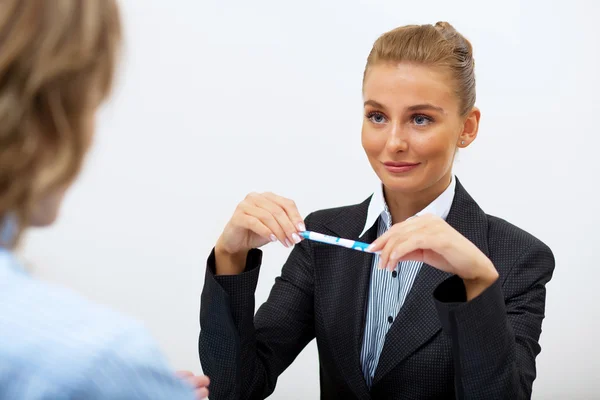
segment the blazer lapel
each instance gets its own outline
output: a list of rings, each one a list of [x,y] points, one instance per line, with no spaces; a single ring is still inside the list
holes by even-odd
[[[437,286],[451,275],[434,268],[426,264],[423,264],[403,305],[387,334],[374,377],[373,384],[374,386],[377,382],[439,331],[441,327],[435,307],[432,293]]]
[[[407,297],[401,309],[387,334],[373,382],[373,386],[399,364],[423,345],[442,329],[434,303],[433,292],[437,286],[451,275],[426,264],[423,264]],[[447,223],[476,245],[484,254],[489,255],[487,244],[487,218],[485,214],[465,190],[457,179],[457,183],[452,207],[447,218]]]
[[[362,343],[366,307],[373,256],[367,253],[326,245],[315,244],[319,247],[319,260],[327,260],[327,265],[323,265],[316,268],[316,273],[321,276],[315,280],[318,284],[323,281],[323,286],[319,291],[319,300],[324,314],[323,320],[332,354],[340,371],[358,399],[370,399],[368,388],[364,379],[360,362],[360,351]],[[377,233],[377,223],[361,237],[356,236],[363,230],[368,201],[350,210],[343,220],[334,220],[326,225],[331,234],[338,236],[370,243],[376,239]]]

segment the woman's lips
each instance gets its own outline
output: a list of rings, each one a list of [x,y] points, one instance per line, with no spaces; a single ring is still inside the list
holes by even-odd
[[[412,170],[417,167],[421,163],[399,162],[393,162],[389,161],[391,162],[384,162],[383,164],[388,171],[392,173],[403,173],[408,172]]]

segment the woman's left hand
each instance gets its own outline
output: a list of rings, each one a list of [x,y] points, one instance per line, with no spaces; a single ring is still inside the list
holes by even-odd
[[[379,268],[395,269],[398,262],[408,260],[420,261],[443,271],[457,275],[463,279],[467,293],[467,301],[476,297],[495,282],[498,277],[498,273],[490,260],[476,246],[448,224],[442,218],[432,215],[424,215],[412,218],[394,225],[385,233],[372,243],[368,250],[375,252],[380,251],[380,263]]]

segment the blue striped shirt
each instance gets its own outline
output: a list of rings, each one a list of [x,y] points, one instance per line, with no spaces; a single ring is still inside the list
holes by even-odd
[[[0,248],[0,399],[4,400],[121,399],[149,399],[190,400],[194,399],[193,389],[173,375],[150,335],[139,325],[103,307],[88,302],[67,290],[45,284],[30,277],[10,251]]]
[[[379,256],[375,254],[371,270],[370,285],[364,333],[361,354],[361,363],[364,377],[367,385],[371,387],[387,332],[392,325],[406,298],[422,265],[422,262],[412,261],[406,261],[400,262],[392,273],[378,268]],[[389,230],[392,224],[392,218],[384,198],[381,184],[370,201],[365,227],[361,236],[377,222],[377,238]],[[450,185],[446,190],[424,209],[415,215],[433,214],[445,219],[447,216],[453,201],[455,189],[455,179],[453,175]]]

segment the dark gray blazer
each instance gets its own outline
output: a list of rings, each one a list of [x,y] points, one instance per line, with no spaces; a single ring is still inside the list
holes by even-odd
[[[360,351],[364,328],[372,255],[306,240],[295,246],[274,285],[268,299],[255,314],[254,294],[259,274],[262,253],[258,250],[249,252],[245,272],[237,276],[214,276],[214,253],[209,257],[204,288],[201,299],[199,352],[203,370],[211,379],[211,399],[264,399],[273,392],[278,377],[312,339],[316,338],[319,352],[321,399],[530,399],[533,382],[536,376],[535,359],[540,350],[538,342],[545,308],[546,284],[553,274],[554,260],[551,250],[535,237],[501,219],[485,214],[458,181],[455,196],[447,222],[490,257],[501,277],[480,296],[467,303],[463,280],[427,265],[422,267],[405,302],[387,335],[371,390],[367,387],[361,370]],[[312,213],[305,221],[309,230],[369,242],[376,238],[376,226],[359,238],[365,223],[369,199],[362,204]]]

